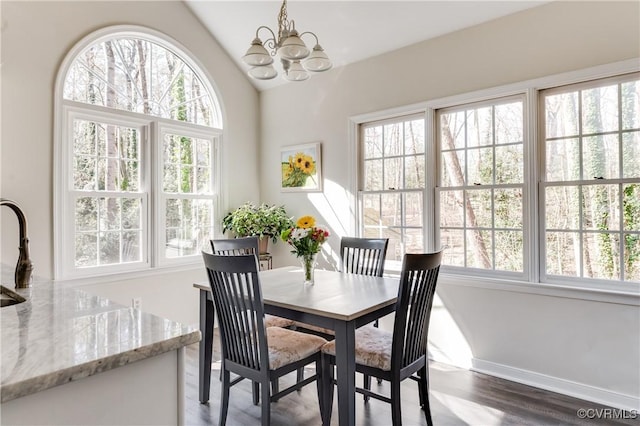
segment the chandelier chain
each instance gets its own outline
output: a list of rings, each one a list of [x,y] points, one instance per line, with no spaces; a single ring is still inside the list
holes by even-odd
[[[276,42],[276,46],[280,46],[281,44],[288,35],[289,25],[286,6],[286,0],[284,0],[279,13],[278,18],[278,38]]]

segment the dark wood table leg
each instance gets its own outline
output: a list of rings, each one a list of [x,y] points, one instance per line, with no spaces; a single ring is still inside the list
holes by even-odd
[[[344,426],[351,426],[355,424],[355,322],[351,321],[338,324],[336,328],[336,355],[337,379],[339,425]]]
[[[208,402],[210,394],[211,368],[213,348],[214,314],[214,308],[209,291],[200,289],[200,330],[202,335],[202,339],[199,344],[199,398],[201,403]]]

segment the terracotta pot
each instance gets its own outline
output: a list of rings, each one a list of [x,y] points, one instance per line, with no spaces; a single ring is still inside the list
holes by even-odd
[[[268,253],[268,249],[269,237],[262,237],[260,238],[259,239],[259,254],[264,254]]]

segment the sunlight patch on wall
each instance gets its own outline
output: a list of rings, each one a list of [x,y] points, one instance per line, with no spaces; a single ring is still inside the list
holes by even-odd
[[[433,360],[469,369],[472,365],[472,361],[473,355],[470,347],[466,339],[455,321],[442,301],[436,293],[432,309],[429,333],[429,352],[430,356]]]
[[[330,240],[330,244],[324,244],[322,250],[322,255],[325,261],[334,266],[339,265],[339,247],[341,236],[356,236],[355,227],[355,218],[351,200],[351,196],[347,189],[336,183],[325,178],[323,192],[309,193],[307,197],[318,213],[317,223],[326,225],[331,233]]]

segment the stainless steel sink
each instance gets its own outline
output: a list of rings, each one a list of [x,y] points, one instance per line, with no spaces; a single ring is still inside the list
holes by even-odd
[[[4,286],[0,286],[0,308],[15,305],[26,301],[26,299],[8,288]]]

